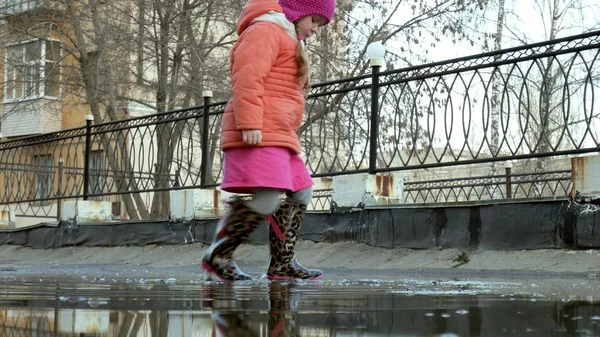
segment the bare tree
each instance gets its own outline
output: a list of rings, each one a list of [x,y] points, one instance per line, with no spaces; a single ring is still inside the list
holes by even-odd
[[[557,57],[548,57],[537,62],[536,66],[539,77],[523,79],[539,93],[539,109],[535,110],[528,108],[522,110],[533,116],[531,133],[533,133],[532,138],[537,141],[536,152],[545,153],[561,149],[557,143],[564,129],[587,121],[578,114],[573,114],[569,116],[563,116],[563,92],[564,86],[568,86],[571,94],[578,92],[586,85],[588,77],[597,77],[597,74],[590,73],[579,79],[572,74],[570,78],[566,78],[564,65],[569,63],[571,68],[585,67],[583,56],[575,54],[576,55],[567,55],[568,59]],[[541,39],[552,40],[562,37],[596,30],[600,25],[597,16],[600,12],[595,2],[584,0],[535,0],[532,5],[536,12],[537,17],[520,18],[523,22],[543,28]],[[522,44],[535,42],[535,36],[521,27],[509,27],[510,38]],[[546,171],[547,158],[543,157],[536,160],[535,170],[539,172]],[[594,72],[594,68],[588,71]],[[580,57],[580,62],[576,60]]]
[[[312,45],[314,68],[313,78],[324,80],[338,78],[348,78],[369,72],[369,64],[366,59],[366,49],[370,43],[379,40],[388,45],[387,68],[416,65],[428,61],[428,50],[444,37],[456,41],[469,38],[464,27],[463,13],[480,9],[483,4],[478,1],[440,1],[433,3],[429,1],[341,1],[336,22],[323,31]],[[342,92],[329,96],[323,96],[309,101],[307,118],[299,130],[311,161],[314,165],[311,169],[318,172],[327,172],[335,170],[364,168],[366,164],[366,152],[370,114],[370,95],[367,90],[354,91],[350,89],[366,82],[357,78],[335,87]],[[428,110],[428,102],[416,109],[412,108],[414,99],[403,86],[398,85],[385,88],[382,93],[382,107],[380,112],[382,135],[380,142],[387,154],[378,158],[380,165],[389,165],[399,158],[398,151],[415,151],[421,143],[429,142],[429,137],[422,124]]]
[[[242,5],[239,1],[227,4],[217,1],[181,0],[118,0],[109,2],[58,0],[54,4],[56,16],[43,16],[27,11],[11,17],[11,24],[3,26],[4,30],[0,35],[19,41],[33,38],[51,41],[50,35],[60,42],[62,59],[58,60],[61,68],[62,105],[57,113],[66,109],[89,109],[96,124],[108,121],[117,121],[130,116],[131,102],[158,112],[202,104],[202,88],[215,90],[216,97],[226,97],[228,90],[223,82],[227,77],[227,60],[224,56],[234,41],[235,14]],[[163,190],[172,187],[174,174],[183,170],[194,170],[193,162],[184,162],[174,152],[184,146],[182,138],[198,141],[202,135],[196,133],[202,128],[194,128],[201,120],[188,119],[172,122],[159,120],[155,127],[131,128],[95,136],[93,141],[101,148],[107,160],[114,190],[103,192],[120,192],[129,218],[136,219],[167,216],[169,211],[169,193],[155,192],[151,206],[137,193],[126,193],[152,189]],[[153,152],[143,164],[131,151]],[[139,168],[152,173],[153,181],[151,187],[147,182]],[[138,145],[132,137],[137,134],[144,134],[147,139],[137,140]],[[219,142],[211,141],[213,147]]]
[[[577,138],[578,133],[584,137],[587,131],[576,132],[577,128],[588,129],[590,120],[599,116],[591,116],[587,119],[580,115],[584,109],[585,87],[594,85],[598,76],[593,68],[587,68],[594,56],[593,51],[575,53],[494,67],[489,74],[491,89],[491,98],[488,110],[491,116],[491,128],[485,130],[490,138],[489,148],[492,155],[500,155],[510,153],[519,145],[524,153],[536,152],[545,153],[573,148],[577,143],[569,138]],[[598,7],[592,1],[580,0],[567,1],[559,0],[541,0],[530,3],[500,0],[487,2],[487,8],[492,10],[488,18],[490,20],[478,26],[482,28],[476,40],[483,40],[482,48],[486,51],[497,51],[508,45],[508,47],[553,39],[581,33],[597,29],[599,22],[597,22]],[[548,170],[546,157],[517,164],[520,168],[544,172]],[[497,163],[492,163],[492,175],[497,171]],[[526,130],[520,130],[519,121],[525,123]],[[498,123],[502,117],[502,126]],[[536,193],[541,193],[540,187]]]
[[[216,1],[185,0],[181,1],[168,0],[147,2],[142,0],[136,0],[133,5],[139,12],[137,18],[142,22],[135,22],[138,29],[137,39],[143,41],[137,43],[138,52],[134,76],[137,83],[142,83],[155,91],[155,99],[157,112],[171,111],[177,108],[202,104],[201,90],[212,79],[225,77],[227,70],[222,59],[214,54],[223,54],[223,49],[227,50],[233,43],[234,23],[231,7]],[[175,122],[158,123],[155,130],[156,160],[153,169],[155,178],[153,189],[165,190],[171,187],[171,174],[184,170],[189,173],[192,168],[188,166],[194,162],[175,161],[175,150],[182,147],[182,137],[189,139],[203,139],[201,134],[191,134],[195,130],[202,130],[190,127],[190,120],[183,120]],[[154,218],[167,216],[170,208],[169,192],[159,191],[154,194],[150,216]]]

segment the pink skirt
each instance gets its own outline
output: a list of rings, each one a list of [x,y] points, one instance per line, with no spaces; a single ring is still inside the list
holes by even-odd
[[[224,154],[224,159],[223,180],[221,184],[221,189],[227,192],[234,193],[251,194],[254,188],[269,188],[280,189],[295,192],[312,186],[313,182],[309,172],[300,156],[283,147],[246,147],[242,148],[236,148],[227,150]]]

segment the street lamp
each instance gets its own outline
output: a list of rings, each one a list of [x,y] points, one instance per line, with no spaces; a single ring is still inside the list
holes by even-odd
[[[83,182],[84,186],[83,187],[83,200],[87,201],[88,199],[89,190],[90,168],[91,144],[91,128],[94,117],[92,114],[86,114],[85,117],[85,144],[84,161]]]
[[[367,47],[367,56],[369,57],[370,61],[370,66],[373,67],[377,66],[380,67],[383,65],[383,58],[386,52],[386,48],[385,47],[381,41],[377,41],[372,43]]]
[[[369,174],[376,174],[379,125],[379,77],[380,69],[383,64],[383,58],[385,54],[385,47],[380,40],[370,44],[367,48],[367,55],[370,60],[372,78],[371,83],[371,109],[370,144],[369,167]]]
[[[201,147],[202,151],[201,166],[201,186],[204,187],[208,184],[208,172],[210,156],[209,147],[209,132],[210,128],[209,119],[210,107],[211,99],[213,96],[213,92],[210,90],[203,90],[202,95],[204,99],[203,110],[203,123],[202,142]],[[203,82],[206,85],[207,82],[206,77]]]

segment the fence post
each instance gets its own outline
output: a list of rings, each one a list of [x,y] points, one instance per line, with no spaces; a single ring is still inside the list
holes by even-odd
[[[378,134],[379,136],[379,79],[380,69],[383,64],[383,57],[385,53],[385,48],[381,42],[374,42],[369,45],[367,49],[367,54],[370,59],[370,64],[372,72],[371,89],[371,102],[370,141],[369,164],[369,174],[375,174],[377,166]]]
[[[58,185],[57,198],[58,196],[57,203],[57,221],[59,221],[60,223],[62,212],[62,184],[63,164],[63,160],[62,156],[59,157],[58,168]]]
[[[209,106],[211,99],[213,95],[212,91],[208,90],[204,90],[202,93],[204,99],[203,112],[204,119],[203,120],[202,150],[201,175],[201,187],[205,187],[208,183],[208,179],[209,153],[210,149],[209,142],[209,133],[210,125],[209,112],[210,108]]]
[[[512,198],[512,177],[511,173],[512,169],[512,164],[510,161],[505,163],[505,167],[506,193],[506,198],[508,199]]]
[[[83,191],[83,200],[88,200],[89,188],[89,163],[91,151],[91,127],[93,116],[91,115],[85,115],[86,124],[85,145],[84,161],[83,184],[84,182]]]

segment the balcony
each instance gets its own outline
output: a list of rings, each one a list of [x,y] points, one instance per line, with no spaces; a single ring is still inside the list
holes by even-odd
[[[4,85],[4,100],[2,104],[2,121],[0,130],[5,137],[16,137],[56,131],[61,128],[62,111],[61,90],[61,68],[60,63],[62,50],[60,41],[54,40],[29,40],[24,42],[5,46]]]
[[[3,107],[4,113],[3,120],[0,126],[0,132],[3,137],[20,137],[52,132],[61,130],[62,110],[61,112],[62,104],[59,100],[41,99],[26,102],[12,103],[5,103]]]

